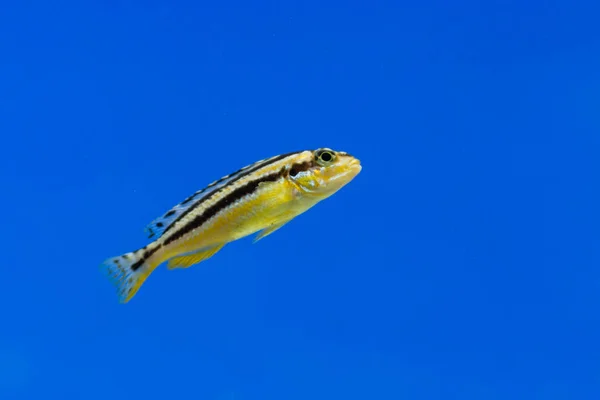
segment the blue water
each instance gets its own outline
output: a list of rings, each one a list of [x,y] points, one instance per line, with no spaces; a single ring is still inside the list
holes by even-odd
[[[4,2],[0,10],[1,257],[0,262],[0,399],[206,399],[210,400],[365,399],[600,399],[600,219],[599,207],[600,95],[600,5],[596,2],[543,1],[297,2],[40,1]],[[324,146],[349,152],[362,160],[363,172],[343,190],[255,245],[250,238],[230,244],[210,260],[186,270],[156,270],[129,304],[119,304],[112,285],[99,271],[101,261],[147,244],[143,227],[190,194],[216,179],[254,161],[285,152]]]

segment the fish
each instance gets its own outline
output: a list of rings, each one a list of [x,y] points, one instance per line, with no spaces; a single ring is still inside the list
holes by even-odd
[[[304,150],[278,155],[255,162],[217,180],[192,194],[146,226],[145,233],[152,242],[134,251],[104,260],[101,264],[101,268],[114,284],[120,303],[127,303],[133,298],[152,272],[163,263],[167,263],[167,269],[185,269],[211,258],[227,244],[256,233],[253,243],[265,238],[281,228],[293,219],[334,194],[351,181],[361,172],[362,166],[359,159],[345,152],[323,147],[313,150]]]

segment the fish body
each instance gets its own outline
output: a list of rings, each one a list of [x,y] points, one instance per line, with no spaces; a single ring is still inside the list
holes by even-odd
[[[277,230],[294,218],[335,193],[353,179],[362,169],[359,160],[344,152],[339,152],[326,148],[320,148],[275,156],[247,166],[210,184],[205,188],[196,192],[148,225],[146,231],[150,238],[155,238],[153,242],[138,250],[105,260],[102,267],[113,280],[122,303],[129,302],[155,268],[166,262],[169,269],[190,267],[211,257],[228,243],[258,232],[255,242]]]

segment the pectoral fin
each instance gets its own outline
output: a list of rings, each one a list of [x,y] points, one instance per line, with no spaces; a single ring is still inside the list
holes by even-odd
[[[283,226],[291,220],[287,220],[280,223],[274,224],[260,231],[256,236],[253,241],[253,243],[255,243],[259,240],[269,235],[277,230]]]
[[[169,260],[167,267],[169,270],[177,268],[187,268],[191,266],[207,259],[214,255],[217,252],[225,245],[221,244],[212,247],[206,248],[196,252],[187,255],[175,257]]]

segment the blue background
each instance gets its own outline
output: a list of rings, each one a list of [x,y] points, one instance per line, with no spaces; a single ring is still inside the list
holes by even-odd
[[[598,187],[600,136],[600,6],[595,2],[490,1],[312,2],[23,1],[4,2],[0,10],[0,98],[1,170],[0,399],[236,399],[600,399],[600,221]],[[187,270],[156,269],[130,304],[119,305],[113,287],[97,268],[104,259],[145,245],[144,226],[204,185],[251,162],[284,152],[324,146],[346,151],[362,159],[363,171],[348,187],[254,246],[250,238],[230,244],[209,261]]]

